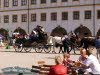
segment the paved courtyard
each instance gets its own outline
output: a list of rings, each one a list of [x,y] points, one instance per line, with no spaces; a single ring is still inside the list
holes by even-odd
[[[33,50],[29,53],[25,53],[24,50],[21,54],[21,52],[19,53],[14,51],[14,50],[11,46],[11,49],[5,49],[5,47],[0,47],[0,69],[8,67],[21,66],[19,67],[30,68],[31,70],[32,65],[37,65],[37,62],[40,61],[44,61],[47,63],[45,64],[50,64],[51,65],[55,64],[54,61],[55,56],[56,56],[60,55],[62,58],[62,53],[58,54],[60,53],[58,53],[59,49],[56,49],[56,54],[52,53],[53,52],[47,53],[43,52],[41,53],[37,53]],[[71,59],[76,61],[80,55],[79,54],[79,50],[76,51],[77,55],[76,53],[75,55],[73,51],[71,51]],[[94,53],[95,56],[96,52],[96,50],[95,48],[93,53]]]

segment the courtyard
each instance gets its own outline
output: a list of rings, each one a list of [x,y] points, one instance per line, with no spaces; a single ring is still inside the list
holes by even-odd
[[[25,68],[27,68],[31,69],[32,67],[32,65],[38,65],[38,61],[45,61],[45,64],[54,65],[55,64],[54,60],[55,56],[61,56],[62,58],[63,54],[61,52],[59,55],[59,50],[60,49],[56,48],[56,54],[51,52],[49,53],[41,52],[43,53],[36,53],[35,50],[32,49],[32,51],[28,53],[24,52],[25,51],[21,52],[15,52],[14,48],[12,46],[11,49],[5,49],[5,47],[0,47],[0,72],[2,72],[1,69],[8,67],[13,67],[17,66]],[[77,50],[75,55],[73,51],[71,51],[71,54],[70,52],[71,55],[71,59],[75,61],[77,61],[80,55],[79,52],[79,50]],[[96,54],[96,50],[95,48],[93,53],[94,53],[95,56]]]

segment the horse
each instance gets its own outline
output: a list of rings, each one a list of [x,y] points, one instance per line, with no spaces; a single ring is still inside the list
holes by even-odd
[[[55,36],[53,37],[54,36],[49,36],[47,40],[47,44],[50,45],[54,45],[56,48],[60,47],[59,53],[62,51],[63,54],[63,46],[62,42],[64,39],[64,37]]]
[[[55,36],[53,37],[54,36],[49,36],[47,40],[47,44],[50,45],[54,45],[56,47],[60,47],[59,53],[62,52],[63,53],[64,52],[63,49],[63,45],[62,41],[64,40],[64,37]],[[77,50],[81,42],[82,41],[78,39],[74,36],[75,37],[71,36],[67,38],[71,39],[70,40],[70,46],[69,44],[70,48],[69,46],[70,52],[73,50],[74,50],[74,54],[76,54],[75,50],[76,50],[77,47]]]
[[[90,47],[95,47],[95,37],[86,37],[82,38],[80,42],[81,42],[80,46],[78,47],[82,47],[86,49],[86,50]]]
[[[75,49],[77,46],[76,44],[77,38],[75,35],[72,35],[70,38],[71,43],[70,46],[71,47],[70,52],[73,50],[74,50],[74,54],[76,54]]]

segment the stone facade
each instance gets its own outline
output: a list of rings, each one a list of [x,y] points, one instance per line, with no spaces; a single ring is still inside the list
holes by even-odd
[[[83,0],[75,1],[69,0],[66,2],[61,2],[61,0],[57,0],[57,2],[55,3],[51,3],[50,0],[47,0],[46,4],[42,4],[41,5],[40,0],[37,0],[37,3],[35,5],[31,5],[30,2],[32,0],[29,0],[29,17],[28,14],[28,0],[27,1],[27,5],[23,6],[21,4],[21,0],[18,0],[18,6],[13,6],[12,0],[9,0],[9,7],[4,7],[3,2],[3,0],[1,0],[0,13],[0,28],[9,29],[9,31],[10,37],[16,28],[17,29],[19,27],[26,31],[27,34],[28,32],[28,16],[29,18],[29,33],[31,33],[32,29],[33,29],[38,25],[40,25],[44,27],[47,32],[51,33],[53,29],[60,25],[60,27],[65,28],[68,33],[75,30],[77,28],[81,26],[81,25],[87,28],[91,31],[92,36],[96,35],[100,28],[100,19],[97,19],[97,10],[100,10],[100,0],[95,0],[95,9],[94,6],[94,0]],[[73,20],[73,11],[78,11],[80,12],[80,16],[79,20]],[[92,14],[91,12],[91,19],[85,19],[84,16],[84,12],[88,10],[91,10]],[[51,13],[53,12],[57,12],[57,20],[55,21],[51,21]],[[62,12],[68,12],[68,20],[62,20],[61,16]],[[45,13],[47,14],[46,19],[48,20],[44,21],[41,21],[40,19],[40,15],[41,13]],[[27,22],[21,22],[21,15],[23,14],[27,14]],[[34,14],[35,12],[37,16],[36,16],[37,21],[35,22],[31,22],[31,14]],[[18,21],[17,23],[13,23],[12,20],[12,15],[18,15]],[[4,15],[9,15],[9,23],[4,23]],[[95,11],[95,16],[94,14],[94,9]],[[95,20],[94,18],[95,17]]]

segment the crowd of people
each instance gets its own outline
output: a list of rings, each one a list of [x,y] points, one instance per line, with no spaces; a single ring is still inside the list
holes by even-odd
[[[49,75],[67,75],[68,70],[71,70],[75,72],[71,74],[76,75],[100,75],[100,64],[98,60],[93,54],[93,50],[91,49],[90,48],[87,52],[86,49],[82,48],[80,51],[80,56],[78,60],[76,61],[71,60],[70,55],[70,54],[65,53],[63,56],[63,61],[60,56],[57,56],[55,59],[55,61],[56,65],[50,68],[50,70]],[[69,68],[74,66],[75,67],[79,67],[77,69],[75,68]]]

